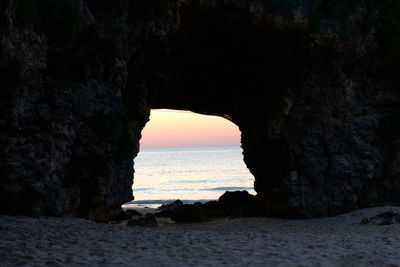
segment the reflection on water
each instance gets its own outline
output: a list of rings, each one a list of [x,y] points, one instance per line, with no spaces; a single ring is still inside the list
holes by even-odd
[[[226,191],[247,190],[250,194],[255,194],[253,187],[254,178],[245,165],[243,161],[242,151],[240,147],[182,147],[178,148],[152,148],[142,149],[135,160],[135,175],[133,189],[133,193],[135,197],[135,203],[158,203],[178,199],[187,200],[190,202],[201,200],[209,200],[216,199]]]

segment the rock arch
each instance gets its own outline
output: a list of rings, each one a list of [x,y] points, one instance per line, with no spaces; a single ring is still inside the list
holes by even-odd
[[[374,81],[377,77],[368,61],[375,56],[373,48],[366,48],[363,40],[346,40],[314,32],[304,20],[301,8],[291,10],[291,15],[274,16],[268,13],[268,6],[256,4],[250,6],[238,4],[233,1],[212,3],[191,1],[180,5],[161,28],[155,28],[148,41],[150,49],[144,52],[142,69],[145,70],[146,98],[150,108],[176,108],[229,117],[242,130],[242,144],[245,162],[256,179],[255,186],[261,207],[265,214],[283,216],[325,216],[380,203],[391,196],[388,177],[382,176],[386,159],[382,146],[385,141],[381,139],[376,109],[384,108],[385,104],[370,103],[371,93],[380,91]]]
[[[2,88],[1,123],[1,166],[0,212],[27,214],[71,215],[104,220],[131,196],[132,160],[139,148],[140,132],[148,118],[150,108],[183,109],[230,118],[241,130],[245,162],[255,177],[260,209],[267,215],[290,216],[327,216],[357,208],[399,201],[400,176],[399,161],[398,62],[398,54],[387,39],[380,41],[377,36],[397,36],[393,25],[385,28],[395,31],[388,34],[382,30],[388,21],[367,17],[375,7],[381,15],[390,10],[392,4],[370,7],[356,1],[350,5],[330,7],[329,1],[250,1],[222,0],[115,1],[61,0],[69,9],[71,21],[66,18],[61,23],[56,15],[40,19],[51,6],[27,1],[7,2],[0,5],[0,52],[0,84]],[[70,29],[65,36],[57,34],[57,24]],[[35,10],[38,14],[20,19],[26,10]],[[366,24],[371,18],[375,27],[368,28]]]

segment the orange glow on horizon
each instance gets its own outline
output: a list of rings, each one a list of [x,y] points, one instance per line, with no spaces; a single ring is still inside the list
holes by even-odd
[[[240,145],[240,131],[236,125],[224,118],[216,116],[203,115],[187,111],[181,111],[161,109],[151,111],[150,121],[146,125],[142,132],[142,137],[140,141],[141,147],[145,148],[156,147],[171,147],[194,146],[215,146]]]

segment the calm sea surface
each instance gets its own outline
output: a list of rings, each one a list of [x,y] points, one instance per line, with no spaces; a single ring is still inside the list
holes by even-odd
[[[238,147],[180,147],[178,148],[142,148],[134,161],[135,171],[134,177],[133,194],[135,198],[132,204],[158,205],[178,199],[190,203],[201,201],[218,199],[225,191],[246,190],[251,194],[255,194],[253,187],[254,178],[247,168],[243,161],[242,149]]]

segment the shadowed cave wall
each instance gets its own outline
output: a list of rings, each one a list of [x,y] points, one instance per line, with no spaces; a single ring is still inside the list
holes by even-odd
[[[381,128],[387,109],[395,105],[396,99],[383,92],[391,87],[388,80],[381,83],[384,77],[383,69],[378,70],[376,63],[382,61],[381,54],[362,37],[350,35],[340,38],[314,32],[309,25],[304,25],[302,10],[293,11],[293,15],[276,17],[264,13],[268,10],[264,5],[245,6],[230,3],[196,3],[191,5],[182,4],[181,11],[172,18],[171,26],[153,34],[149,40],[149,49],[145,52],[142,68],[146,74],[147,102],[153,108],[175,108],[228,117],[239,126],[242,133],[242,145],[245,162],[255,177],[255,189],[258,194],[260,208],[265,214],[283,216],[327,216],[356,208],[385,203],[397,199],[394,189],[399,187],[399,180],[386,168],[393,162],[385,148],[390,141]]]
[[[260,214],[282,216],[327,216],[358,208],[399,201],[398,191],[400,187],[399,148],[398,54],[383,30],[388,22],[369,15],[375,9],[382,17],[399,7],[388,0],[381,6],[366,6],[363,1],[331,7],[330,1],[250,1],[120,1],[62,0],[62,9],[49,0],[36,3],[25,1],[8,2],[0,5],[1,24],[0,61],[2,96],[2,134],[0,207],[2,212],[33,215],[69,215],[105,220],[125,202],[131,200],[132,158],[137,154],[140,132],[148,119],[150,108],[185,109],[200,113],[223,116],[233,121],[241,130],[244,161],[254,176]],[[46,15],[48,10],[64,10],[68,17]],[[27,17],[26,11],[37,10],[37,15]],[[347,13],[339,12],[343,8]]]

